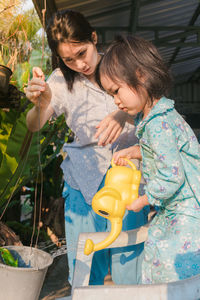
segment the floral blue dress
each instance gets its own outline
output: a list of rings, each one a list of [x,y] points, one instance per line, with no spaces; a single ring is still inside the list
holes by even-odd
[[[136,117],[136,134],[140,141],[142,155],[143,169],[143,174],[146,181],[146,193],[150,204],[156,207],[157,213],[151,223],[148,233],[148,238],[145,243],[144,252],[144,259],[142,267],[142,282],[147,284],[174,281],[187,278],[200,273],[200,146],[194,133],[190,127],[181,116],[174,108],[174,102],[164,97],[162,97],[143,121],[141,114]]]

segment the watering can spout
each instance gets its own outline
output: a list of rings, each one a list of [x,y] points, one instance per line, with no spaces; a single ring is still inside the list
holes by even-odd
[[[127,160],[127,161],[131,168],[128,168],[124,166],[117,166],[112,162],[111,164],[112,168],[108,170],[105,180],[105,184],[103,188],[96,193],[92,201],[92,207],[95,212],[101,216],[110,220],[111,224],[111,231],[107,238],[103,241],[99,243],[94,244],[92,240],[88,239],[85,244],[84,254],[88,255],[95,251],[97,251],[105,248],[109,246],[119,235],[121,231],[122,227],[122,222],[124,214],[125,214],[126,206],[131,203],[138,198],[138,193],[141,177],[141,173],[135,166],[132,161]]]
[[[112,222],[111,220],[111,232],[106,239],[101,242],[94,244],[92,240],[90,239],[87,240],[85,244],[84,253],[86,255],[88,255],[95,251],[97,251],[103,249],[107,247],[111,244],[112,244],[114,240],[118,237],[121,231],[122,227],[122,219],[117,219]]]

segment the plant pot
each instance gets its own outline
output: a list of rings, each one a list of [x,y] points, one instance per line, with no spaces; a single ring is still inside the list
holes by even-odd
[[[7,95],[8,91],[8,89],[10,78],[12,74],[12,73],[11,69],[3,65],[0,65],[0,94]]]
[[[38,249],[29,247],[22,246],[7,246],[7,247],[15,259],[18,258],[18,267],[12,267],[4,264],[0,264],[0,300],[38,300],[48,267],[52,264],[53,260],[50,254]]]

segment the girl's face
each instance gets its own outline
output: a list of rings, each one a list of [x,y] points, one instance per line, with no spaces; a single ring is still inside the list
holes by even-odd
[[[114,97],[115,104],[117,105],[119,109],[124,111],[131,115],[135,115],[140,112],[143,112],[143,118],[145,118],[149,112],[151,108],[150,109],[149,103],[150,103],[148,95],[145,89],[141,87],[139,92],[131,88],[124,82],[118,81],[117,83],[112,81],[113,80],[106,76],[101,76],[101,83],[103,87],[110,95]]]
[[[79,73],[81,73],[85,75],[86,76],[90,76],[94,74],[97,65],[100,59],[100,57],[97,52],[96,45],[97,40],[96,39],[96,35],[97,34],[93,33],[93,43],[91,42],[85,43],[69,42],[59,43],[57,51],[58,54],[61,58],[67,67]]]

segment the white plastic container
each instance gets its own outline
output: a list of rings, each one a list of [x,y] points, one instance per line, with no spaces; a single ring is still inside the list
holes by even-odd
[[[48,267],[52,264],[53,260],[50,254],[38,249],[24,246],[8,246],[4,248],[6,248],[9,250],[15,259],[18,258],[18,267],[13,267],[2,264],[0,264],[0,300],[38,300]]]

